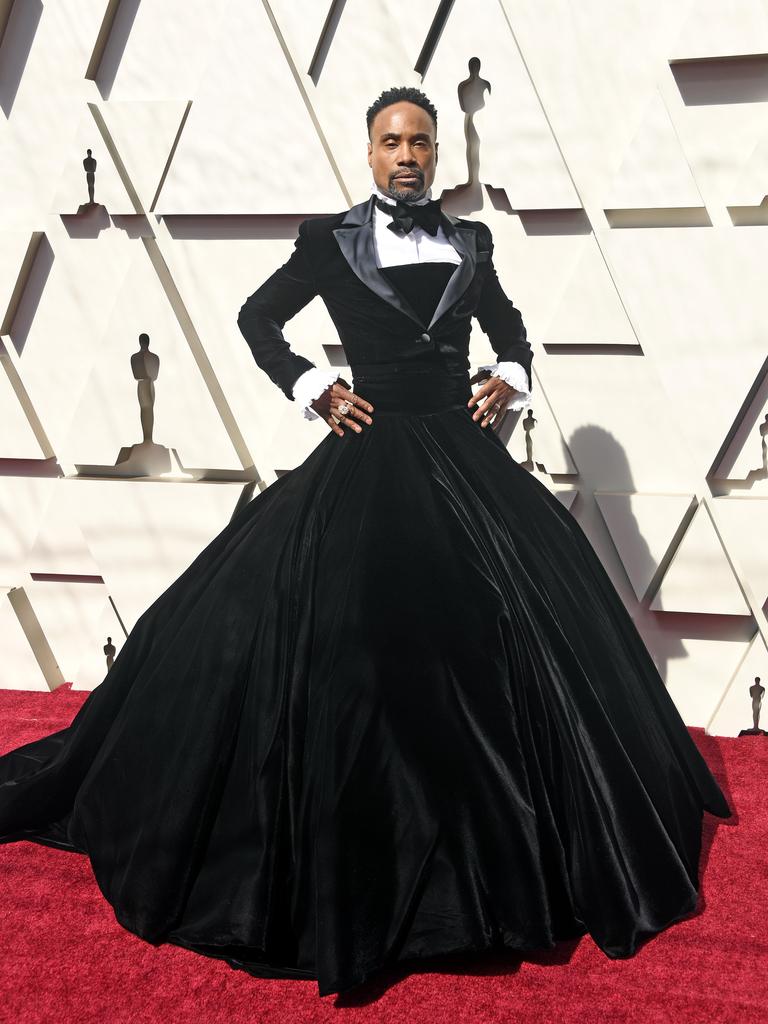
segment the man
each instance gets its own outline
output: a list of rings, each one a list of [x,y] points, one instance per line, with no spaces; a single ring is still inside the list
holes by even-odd
[[[430,195],[438,158],[437,113],[427,97],[414,87],[396,87],[383,92],[367,112],[368,162],[373,174],[372,196],[343,213],[302,221],[293,255],[242,305],[237,322],[258,364],[291,400],[299,400],[308,419],[320,415],[340,437],[345,424],[358,432],[372,423],[373,406],[332,369],[322,369],[291,350],[282,333],[284,324],[319,293],[334,321],[354,375],[355,365],[424,358],[427,353],[464,369],[470,369],[467,354],[472,315],[476,317],[498,356],[498,363],[481,367],[470,382],[484,381],[467,404],[478,406],[472,416],[486,428],[504,409],[525,407],[530,402],[532,352],[520,313],[503,292],[492,261],[493,241],[487,225],[447,215]],[[446,259],[457,264],[429,325],[425,324],[380,271],[381,266]]]

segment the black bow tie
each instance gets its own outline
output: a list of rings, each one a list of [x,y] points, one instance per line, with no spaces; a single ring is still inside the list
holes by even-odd
[[[378,209],[392,217],[392,221],[386,225],[391,230],[398,234],[408,234],[416,224],[422,228],[431,235],[435,236],[441,224],[441,213],[440,200],[431,200],[424,204],[409,204],[399,199],[395,204],[388,203],[377,196],[375,201]]]

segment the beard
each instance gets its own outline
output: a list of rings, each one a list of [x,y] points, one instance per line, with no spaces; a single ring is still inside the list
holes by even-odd
[[[397,200],[404,202],[413,202],[417,201],[425,196],[428,190],[424,185],[424,175],[417,171],[413,173],[421,179],[422,187],[419,189],[402,189],[398,187],[398,183],[396,178],[391,178],[389,182],[389,186],[386,191],[388,195]]]

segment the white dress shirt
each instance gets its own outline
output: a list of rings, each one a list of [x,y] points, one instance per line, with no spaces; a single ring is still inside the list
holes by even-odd
[[[417,224],[404,236],[388,229],[389,218],[374,206],[373,211],[374,236],[377,266],[384,267],[422,262],[445,262],[460,263],[462,258],[449,241],[441,226],[434,237]],[[309,404],[340,376],[341,371],[328,368],[312,367],[301,374],[293,386],[293,395],[307,419],[320,418]],[[477,368],[490,370],[492,375],[500,377],[518,392],[507,403],[506,409],[520,410],[531,403],[531,385],[525,368],[517,362],[504,361],[485,365]],[[370,190],[385,202],[395,205],[396,200],[380,191],[374,181]],[[416,204],[424,204],[431,200],[431,189]]]

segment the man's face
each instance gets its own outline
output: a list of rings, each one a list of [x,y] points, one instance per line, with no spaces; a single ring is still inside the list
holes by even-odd
[[[433,183],[438,156],[438,144],[435,140],[435,126],[429,114],[419,106],[408,101],[402,101],[390,105],[379,111],[371,125],[371,140],[368,144],[368,163],[372,170],[374,180],[379,189],[394,198],[409,201],[419,200]]]

